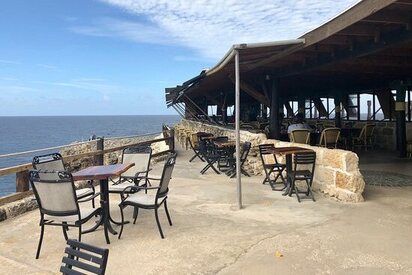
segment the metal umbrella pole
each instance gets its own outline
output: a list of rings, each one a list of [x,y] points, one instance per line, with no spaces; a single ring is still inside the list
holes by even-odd
[[[239,51],[235,49],[235,121],[236,143],[236,169],[237,191],[237,196],[238,208],[242,210],[242,196],[241,179],[240,146],[240,83],[239,60]]]

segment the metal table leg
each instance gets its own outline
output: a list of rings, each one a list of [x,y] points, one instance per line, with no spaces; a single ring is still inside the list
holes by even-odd
[[[291,196],[292,191],[291,180],[289,176],[292,170],[292,156],[291,154],[287,154],[286,157],[286,162],[287,180],[287,186],[284,193],[281,194],[284,196],[288,195]]]

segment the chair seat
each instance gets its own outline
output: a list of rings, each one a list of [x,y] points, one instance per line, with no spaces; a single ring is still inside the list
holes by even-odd
[[[119,192],[119,193],[123,191],[126,187],[131,186],[135,186],[135,184],[133,182],[125,181],[119,184],[115,184],[109,185],[109,192]]]
[[[300,179],[308,179],[312,178],[312,173],[308,170],[297,170],[299,171],[294,171],[289,173],[292,178],[294,177],[299,180]]]
[[[140,205],[149,206],[154,206],[155,204],[155,196],[156,198],[155,192],[150,193],[138,192],[130,195],[124,202],[124,203],[128,203]],[[161,204],[166,198],[167,197],[163,197],[158,199],[158,204]]]
[[[83,189],[78,189],[76,190],[76,194],[77,198],[82,198],[93,195],[94,193],[93,189],[91,188],[81,188]]]
[[[77,215],[62,216],[58,216],[46,215],[44,216],[45,220],[52,220],[62,222],[74,223],[78,221],[79,220]],[[94,211],[95,212],[100,208],[80,208],[80,220],[82,220],[90,218],[90,216],[94,215]]]
[[[281,167],[286,167],[286,164],[278,163],[275,163],[271,164],[265,164],[263,165],[265,169],[266,168],[271,168],[278,167],[283,168]]]

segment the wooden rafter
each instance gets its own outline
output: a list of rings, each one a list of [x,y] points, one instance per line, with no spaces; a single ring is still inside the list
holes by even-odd
[[[241,90],[245,92],[259,102],[265,105],[266,106],[270,106],[270,102],[263,94],[256,90],[253,86],[249,84],[245,81],[244,80],[240,80],[240,86]],[[232,82],[234,83],[234,79],[233,76],[229,76]]]

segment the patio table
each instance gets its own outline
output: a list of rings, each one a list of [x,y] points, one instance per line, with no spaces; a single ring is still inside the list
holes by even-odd
[[[273,148],[272,153],[277,155],[281,155],[286,157],[286,170],[288,175],[293,171],[292,170],[292,155],[298,153],[302,153],[313,152],[313,150],[307,148],[292,146],[294,147],[277,147]],[[288,195],[290,196],[292,191],[291,184],[291,182],[288,176],[287,179],[287,187],[285,191],[282,195],[284,196]]]
[[[94,166],[88,167],[72,174],[74,180],[100,180],[100,192],[101,200],[100,200],[103,212],[101,222],[100,220],[100,225],[103,225],[104,229],[105,236],[107,244],[110,244],[109,236],[108,231],[116,236],[117,232],[112,228],[110,221],[116,224],[120,224],[112,219],[110,215],[109,203],[108,180],[111,177],[115,177],[119,176],[130,168],[136,164],[130,163],[128,164],[118,164],[112,165]]]

